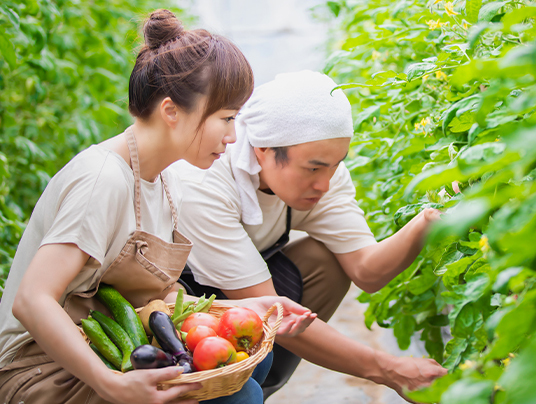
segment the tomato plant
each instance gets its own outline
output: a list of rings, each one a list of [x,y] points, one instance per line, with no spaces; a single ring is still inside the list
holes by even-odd
[[[497,403],[536,402],[536,392],[523,386],[523,372],[534,375],[534,367],[529,358],[534,354],[536,323],[536,251],[532,237],[536,229],[536,70],[534,66],[536,58],[536,8],[533,1],[346,0],[327,2],[336,27],[331,43],[333,51],[324,70],[339,83],[350,99],[354,113],[355,135],[346,161],[355,183],[358,203],[367,213],[367,219],[378,240],[389,237],[425,207],[433,206],[445,212],[442,219],[432,230],[425,249],[410,267],[377,293],[360,295],[359,300],[368,304],[365,324],[392,328],[401,348],[406,349],[414,339],[422,339],[429,354],[449,369],[450,373],[426,390],[409,394],[418,402],[492,402]]]
[[[214,337],[208,337],[201,340],[193,354],[193,361],[194,365],[197,370],[206,370],[213,369],[237,362],[237,353],[231,343],[225,339],[217,336]]]
[[[251,348],[260,341],[263,334],[263,325],[262,321],[256,312],[250,309],[243,307],[236,307],[226,311],[221,317],[217,332],[219,336],[224,338],[231,342],[237,351],[245,351]]]
[[[187,333],[194,327],[199,325],[203,325],[211,328],[217,332],[219,324],[219,319],[213,315],[208,313],[202,312],[197,312],[199,313],[194,313],[187,317],[183,323],[181,327],[181,331]]]
[[[189,330],[185,339],[186,344],[190,352],[194,352],[196,347],[202,339],[212,336],[218,336],[214,329],[204,325],[198,325],[193,327]]]

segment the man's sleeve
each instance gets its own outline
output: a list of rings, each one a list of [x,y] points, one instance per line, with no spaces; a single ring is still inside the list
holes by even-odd
[[[216,190],[199,183],[183,181],[184,193],[179,222],[179,228],[194,244],[188,260],[188,265],[192,270],[195,279],[198,283],[226,290],[234,290],[256,285],[270,279],[270,274],[266,264],[262,258],[240,222],[240,214],[238,206],[223,194],[221,190]]]
[[[342,162],[330,182],[330,189],[321,199],[302,222],[298,225],[297,229],[305,231],[312,237],[323,243],[334,253],[348,253],[376,243],[375,239],[365,219],[363,210],[359,208],[355,199],[355,189],[349,171]]]

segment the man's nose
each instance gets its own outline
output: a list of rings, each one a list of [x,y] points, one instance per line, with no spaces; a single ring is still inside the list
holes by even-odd
[[[324,175],[316,180],[313,186],[314,189],[322,192],[325,193],[329,190],[330,176],[328,175]]]

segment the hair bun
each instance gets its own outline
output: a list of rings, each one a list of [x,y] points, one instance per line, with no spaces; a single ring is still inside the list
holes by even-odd
[[[185,29],[183,25],[171,11],[164,9],[160,9],[151,13],[151,14],[144,24],[144,33],[145,43],[149,48],[154,49],[158,48],[163,44],[176,38],[181,36],[184,33]]]

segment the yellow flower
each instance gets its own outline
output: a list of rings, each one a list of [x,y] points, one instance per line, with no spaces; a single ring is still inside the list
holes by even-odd
[[[465,21],[463,24],[464,25],[462,25],[465,30],[467,30],[469,27],[469,23],[468,25]]]
[[[479,241],[479,246],[481,250],[485,253],[488,251],[489,251],[490,247],[488,241],[488,237],[484,236],[483,235]]]
[[[510,361],[510,358],[505,358],[507,359],[502,360],[502,362],[505,367],[509,365]]]
[[[452,2],[448,2],[446,3],[445,3],[444,7],[446,11],[449,16],[458,15],[459,13],[454,11],[453,8],[453,4]]]
[[[442,22],[441,23],[439,18],[437,21],[431,20],[426,21],[426,23],[429,27],[430,30],[434,30],[439,28],[446,24],[447,23]]]
[[[440,71],[436,71],[435,74],[437,79],[440,80],[445,81],[447,80],[447,76],[444,72]]]
[[[377,50],[373,50],[372,55],[372,57],[371,57],[373,61],[377,60],[381,55],[381,53],[376,51]]]
[[[430,118],[428,116],[427,118],[423,118],[420,122],[414,124],[415,130],[419,131],[422,127],[422,132],[425,133],[425,129],[426,125],[430,124],[431,122]]]
[[[459,365],[459,367],[461,370],[465,370],[473,367],[476,363],[470,360],[466,360],[464,363]]]
[[[441,1],[443,0],[435,0],[433,4],[435,5],[436,4],[440,2]]]
[[[423,76],[423,80],[427,80],[429,77],[428,73],[427,75],[425,75]]]

